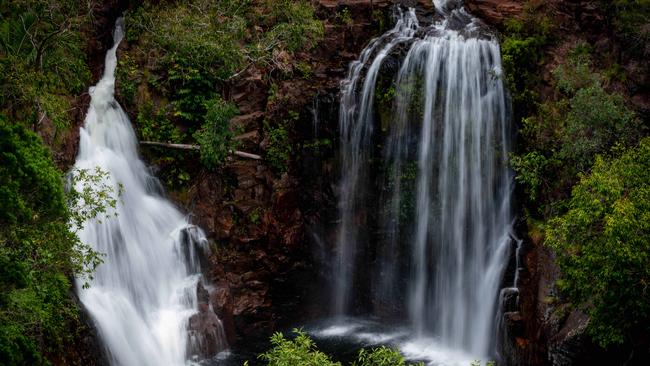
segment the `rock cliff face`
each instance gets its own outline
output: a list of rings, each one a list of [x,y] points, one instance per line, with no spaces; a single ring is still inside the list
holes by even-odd
[[[465,2],[465,6],[471,13],[490,25],[499,27],[504,25],[504,22],[512,18],[517,18],[522,14],[525,1],[523,0],[470,0]]]

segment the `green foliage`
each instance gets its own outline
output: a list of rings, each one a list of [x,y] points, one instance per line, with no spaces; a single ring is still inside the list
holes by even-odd
[[[392,79],[389,84],[381,79],[375,92],[375,104],[380,125],[383,132],[387,131],[392,121],[394,105],[394,101],[396,94],[396,89]]]
[[[555,84],[560,99],[539,105],[537,114],[523,120],[521,134],[526,139],[527,151],[511,155],[511,164],[517,173],[517,181],[523,183],[531,201],[541,197],[543,202],[549,203],[554,200],[576,182],[577,172],[587,172],[593,163],[596,154],[606,153],[616,143],[627,145],[633,144],[643,132],[642,126],[632,110],[627,107],[623,97],[615,93],[609,93],[604,89],[600,76],[591,71],[588,47],[580,44],[569,54],[568,60],[554,70]]]
[[[349,27],[353,24],[353,20],[350,13],[349,8],[345,7],[341,11],[337,13],[337,18],[341,24]]]
[[[584,171],[592,164],[595,154],[606,150],[618,140],[634,140],[634,134],[638,131],[639,127],[633,111],[626,107],[624,99],[619,94],[611,94],[607,92],[597,84],[578,90],[570,100],[570,109],[566,117],[566,127],[564,131],[563,143],[559,152],[559,157],[564,160],[574,162],[579,170]]]
[[[288,128],[296,123],[300,117],[298,113],[294,111],[289,111],[286,119],[276,126],[271,126],[266,120],[264,124],[264,129],[268,142],[268,143],[265,149],[265,159],[274,170],[279,173],[283,173],[288,172],[291,155],[294,150],[289,135]]]
[[[352,363],[352,366],[408,366],[403,356],[397,351],[393,349],[382,346],[381,347],[375,348],[369,351],[364,349],[360,350],[356,361]],[[423,364],[421,363],[417,365],[423,366]]]
[[[156,108],[152,101],[147,101],[141,104],[141,108],[136,118],[136,125],[140,135],[143,140],[176,143],[181,143],[185,139],[185,135],[170,119],[164,110]]]
[[[543,50],[551,41],[551,34],[553,26],[548,17],[536,9],[528,7],[522,20],[511,19],[507,22],[501,38],[502,63],[504,70],[505,80],[511,94],[516,119],[531,114],[534,110],[534,106],[537,99],[536,87],[541,81],[539,70],[543,59]]]
[[[250,63],[269,65],[273,63],[274,52],[285,50],[292,52],[300,49],[313,47],[323,36],[323,25],[315,18],[313,6],[306,0],[294,1],[248,0],[244,1],[226,0],[216,1],[195,0],[155,6],[145,4],[139,7],[128,18],[127,40],[138,41],[141,50],[153,49],[156,56],[154,71],[161,78],[157,82],[162,90],[180,103],[178,111],[184,113],[194,110],[183,105],[188,103],[190,107],[202,107],[204,101],[181,101],[189,95],[199,97],[206,92],[205,100],[210,99],[221,82],[227,79]],[[262,32],[249,33],[254,24]]]
[[[108,213],[108,207],[114,207],[117,201],[106,181],[106,174],[98,170],[94,172],[76,171],[71,175],[71,185],[76,188],[64,194],[62,174],[54,167],[50,153],[43,145],[39,137],[19,124],[10,125],[0,116],[0,360],[9,364],[40,364],[47,363],[43,355],[63,352],[63,344],[71,339],[70,325],[77,322],[78,310],[69,295],[71,288],[70,277],[74,274],[89,277],[94,269],[101,261],[99,254],[80,242],[75,233],[87,219],[96,219]]]
[[[154,5],[147,2],[132,9],[127,15],[127,40],[132,43],[120,66],[124,71],[118,70],[118,78],[127,100],[138,92],[145,99],[132,107],[136,110],[139,133],[144,139],[201,144],[201,161],[208,169],[214,169],[225,160],[228,150],[233,148],[231,141],[232,133],[228,128],[228,120],[237,113],[233,106],[222,101],[223,87],[231,78],[254,66],[272,71],[280,69],[294,70],[307,79],[312,76],[311,66],[303,61],[284,66],[283,60],[292,60],[292,52],[314,47],[324,34],[323,24],[315,17],[313,5],[307,0],[221,0],[217,1],[194,0],[181,2],[165,2]],[[283,149],[271,149],[271,156],[280,166],[283,159]],[[173,152],[165,151],[169,166],[177,166]],[[284,136],[274,132],[275,140]]]
[[[260,223],[261,219],[262,210],[258,207],[256,208],[250,212],[249,217],[249,221],[254,224],[256,224],[256,225]]]
[[[89,24],[93,3],[84,3],[81,7],[78,2],[67,0],[4,0],[0,9],[0,82],[3,86],[0,90],[0,111],[16,120],[24,121],[35,126],[47,118],[59,129],[67,127],[70,122],[71,97],[82,92],[90,80],[90,72],[87,66],[81,33],[82,29]]]
[[[610,17],[610,20],[616,32],[622,39],[630,52],[639,56],[650,56],[650,28],[648,20],[650,17],[650,0],[601,0],[605,9],[605,13]]]
[[[332,141],[328,138],[321,138],[319,139],[314,139],[313,142],[304,144],[303,146],[305,149],[314,150],[318,150],[322,149],[331,148],[332,144]]]
[[[608,160],[598,157],[589,175],[584,175],[574,188],[568,203],[569,211],[550,220],[546,233],[546,243],[556,250],[562,273],[562,278],[558,285],[560,289],[574,305],[584,308],[590,317],[588,332],[602,346],[623,342],[636,334],[648,334],[650,321],[650,293],[647,289],[650,282],[650,175],[650,139],[646,138],[637,147],[624,152],[617,158]]]
[[[581,89],[590,87],[596,84],[600,84],[600,79],[596,74],[592,73],[591,67],[590,46],[585,42],[578,42],[568,54],[566,63],[560,65],[552,72],[556,83],[556,89],[566,95],[572,95]]]
[[[283,124],[275,127],[265,124],[265,131],[268,137],[268,143],[265,154],[266,160],[273,169],[280,173],[288,172],[289,167],[289,161],[293,150],[287,129]]]
[[[1,179],[0,192],[0,222],[10,225],[37,220],[53,220],[64,215],[66,209],[63,189],[60,175],[52,165],[49,151],[42,145],[38,137],[21,126],[17,125],[10,125],[0,117],[0,175]]]
[[[475,360],[469,365],[472,366],[480,366],[482,365],[481,361],[477,360]],[[493,361],[490,361],[486,362],[485,366],[496,366],[496,363]]]
[[[525,186],[530,200],[533,201],[537,198],[539,188],[542,183],[542,177],[548,162],[547,158],[538,152],[534,151],[521,155],[510,154],[510,162],[513,169],[518,173],[515,178],[519,182]]]
[[[233,134],[229,126],[229,120],[239,112],[233,104],[227,103],[219,98],[206,102],[206,109],[205,122],[202,129],[198,131],[193,135],[201,147],[201,162],[209,169],[214,169],[224,162],[230,151],[234,149]]]
[[[293,329],[296,336],[293,340],[286,339],[282,333],[275,333],[271,338],[271,343],[273,347],[268,351],[260,355],[259,358],[267,362],[269,366],[342,366],[339,362],[332,361],[331,358],[317,349],[312,339],[299,329]]]
[[[307,62],[303,61],[296,63],[296,68],[297,70],[303,78],[308,80],[311,79],[313,75],[313,71],[311,65]]]
[[[285,338],[282,333],[275,333],[271,338],[271,343],[273,347],[268,351],[258,356],[259,359],[266,361],[269,366],[342,366],[341,362],[335,362],[327,355],[318,350],[313,340],[300,329],[294,329],[295,338],[291,340]],[[350,366],[415,366],[406,363],[403,357],[398,351],[383,346],[370,350],[360,349],[357,359]]]
[[[256,49],[261,49],[270,50],[278,46],[291,52],[301,49],[310,49],[316,45],[322,38],[324,34],[324,29],[323,24],[319,20],[315,18],[314,9],[310,2],[305,0],[260,0],[258,5],[262,6],[257,9],[262,9],[267,13],[258,13],[258,21],[268,29],[258,43]]]
[[[120,96],[124,98],[124,101],[132,105],[136,103],[136,98],[138,85],[141,81],[141,77],[134,59],[127,54],[125,54],[120,57],[116,71],[116,77],[117,83],[116,90]]]

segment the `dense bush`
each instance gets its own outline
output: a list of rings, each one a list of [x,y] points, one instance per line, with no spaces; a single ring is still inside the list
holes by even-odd
[[[650,17],[650,0],[600,0],[610,21],[617,34],[623,41],[631,53],[644,57],[650,56],[650,26],[648,20]]]
[[[647,290],[650,258],[649,225],[649,139],[639,141],[648,131],[628,104],[625,96],[613,91],[611,80],[626,81],[625,71],[611,60],[591,61],[591,45],[577,42],[553,73],[552,85],[555,93],[538,102],[530,90],[539,90],[541,82],[538,64],[543,57],[539,52],[547,40],[544,23],[527,31],[525,20],[510,23],[503,46],[504,62],[508,85],[513,95],[514,110],[520,124],[518,153],[511,155],[511,164],[517,174],[516,179],[524,187],[527,200],[526,211],[530,237],[541,239],[556,252],[561,272],[558,284],[560,302],[569,302],[589,315],[588,334],[603,347],[631,341],[650,331],[650,298]],[[631,53],[647,53],[647,1],[602,1],[601,8],[612,23],[611,30],[615,37],[621,37]]]
[[[265,156],[266,160],[275,171],[281,173],[287,172],[289,168],[289,160],[293,149],[289,138],[289,134],[285,125],[281,125],[274,127],[272,127],[267,124],[265,126],[265,132],[268,136],[268,144]]]
[[[269,366],[341,366],[341,363],[333,361],[331,357],[318,350],[313,340],[300,330],[294,329],[295,339],[286,339],[282,333],[275,333],[271,338],[272,348],[259,356],[260,359],[266,361]],[[404,358],[398,351],[382,346],[371,350],[361,349],[356,360],[350,366],[408,366]]]
[[[258,357],[266,362],[270,366],[342,366],[339,362],[332,361],[330,357],[317,349],[312,339],[307,336],[303,331],[295,330],[296,336],[293,340],[285,338],[282,333],[275,333],[271,338],[272,348]]]
[[[143,140],[176,143],[184,142],[185,135],[171,120],[168,111],[161,108],[157,108],[152,101],[147,101],[142,104],[136,118],[136,126]]]
[[[165,135],[172,137],[172,142],[199,143],[203,150],[201,161],[211,170],[224,161],[225,155],[231,147],[232,132],[227,128],[228,118],[232,118],[234,109],[227,104],[215,101],[223,98],[223,88],[231,78],[254,65],[272,74],[276,69],[286,70],[286,54],[313,47],[323,36],[323,24],[315,18],[313,5],[307,0],[284,0],[280,1],[262,0],[221,0],[217,1],[194,0],[185,2],[154,4],[147,2],[130,10],[127,16],[127,39],[130,45],[121,67],[129,69],[118,73],[120,89],[124,88],[123,96],[129,102],[139,90],[132,106],[143,123],[138,123],[139,133],[143,138],[152,135],[148,126],[170,121],[186,134],[170,133]],[[308,65],[302,64],[294,67],[307,78],[311,72]]]
[[[0,365],[33,365],[47,363],[43,355],[61,353],[62,347],[75,334],[69,329],[76,329],[78,310],[69,295],[73,273],[90,276],[101,260],[100,256],[78,240],[75,230],[80,228],[86,219],[107,213],[107,208],[116,204],[115,199],[102,183],[104,173],[79,171],[74,174],[71,181],[91,183],[77,185],[78,189],[64,194],[62,175],[54,166],[48,149],[44,147],[39,137],[19,124],[10,125],[0,116]]]
[[[209,169],[214,169],[224,162],[231,150],[234,150],[234,141],[231,139],[233,134],[229,125],[229,120],[239,112],[233,104],[227,103],[219,98],[207,102],[206,107],[207,111],[203,128],[195,133],[195,139],[200,144],[201,152],[201,160],[204,166]]]
[[[551,42],[553,25],[545,13],[533,6],[528,2],[522,19],[512,19],[508,20],[501,35],[501,49],[505,80],[511,95],[516,118],[518,119],[534,113],[537,100],[537,87],[541,81],[541,77],[539,71],[544,60],[544,48]]]
[[[635,114],[626,104],[622,96],[605,90],[600,76],[592,72],[586,46],[579,44],[569,56],[568,60],[554,71],[556,88],[559,98],[554,101],[548,101],[540,105],[536,114],[523,120],[520,134],[526,141],[526,151],[511,156],[511,163],[517,174],[516,179],[525,185],[528,196],[531,201],[539,198],[542,210],[549,214],[549,204],[556,204],[577,180],[577,173],[588,172],[597,154],[607,153],[614,144],[619,143],[626,145],[634,144],[643,133],[643,128]]]
[[[567,212],[549,221],[546,243],[557,251],[562,274],[559,287],[573,304],[586,310],[590,317],[588,331],[602,346],[631,340],[633,336],[650,332],[650,293],[648,289],[650,276],[650,139],[646,138],[636,147],[613,159],[597,158],[590,174],[582,176],[580,182],[574,188],[567,204]]]
[[[57,130],[64,128],[70,123],[71,97],[81,93],[90,81],[90,72],[85,62],[86,58],[81,30],[89,23],[93,2],[84,2],[81,7],[77,1],[65,0],[11,0],[2,2],[0,9],[0,95],[0,112],[15,119],[37,126],[46,118],[52,121]]]
[[[289,133],[296,125],[300,119],[300,115],[295,111],[289,111],[286,117],[279,123],[275,125],[271,125],[267,119],[264,123],[264,133],[266,137],[265,158],[270,167],[277,173],[284,173],[288,171],[290,167],[290,161],[291,157],[294,152]],[[273,94],[269,99],[274,98]]]

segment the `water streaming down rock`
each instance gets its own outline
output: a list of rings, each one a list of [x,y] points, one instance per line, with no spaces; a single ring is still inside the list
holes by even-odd
[[[200,252],[207,250],[207,242],[201,229],[193,225],[168,201],[160,195],[159,184],[138,156],[136,137],[128,118],[114,98],[116,50],[123,37],[123,21],[119,19],[114,32],[114,46],[107,52],[104,74],[98,84],[90,88],[91,101],[83,127],[80,132],[80,146],[75,168],[92,170],[99,167],[108,173],[105,183],[117,188],[120,183],[124,189],[117,206],[117,216],[99,222],[95,220],[86,223],[79,235],[81,240],[97,251],[105,254],[104,263],[99,266],[87,289],[83,289],[78,281],[80,298],[94,320],[113,364],[118,365],[185,365],[187,359],[200,353],[200,349],[210,342],[212,351],[226,348],[225,337],[219,321],[213,317],[213,327],[203,335],[195,330],[188,332],[189,319],[197,313],[197,292],[201,289]]]
[[[356,288],[369,287],[372,312],[381,315],[383,309],[408,315],[415,334],[437,336],[442,344],[481,356],[491,354],[496,303],[509,249],[512,218],[510,199],[512,178],[506,162],[510,132],[505,90],[501,78],[501,63],[498,43],[479,21],[467,14],[458,1],[434,1],[442,19],[429,27],[419,27],[413,10],[401,13],[394,28],[370,44],[350,69],[348,77],[343,83],[340,114],[342,173],[340,210],[341,214],[336,257],[335,309],[338,315],[350,313]],[[392,97],[391,113],[386,117],[374,103],[378,98],[374,93]],[[355,276],[355,270],[369,272],[375,266],[365,285],[363,276]],[[383,67],[387,59],[398,60],[399,67]],[[379,75],[384,72],[395,70],[390,76]]]
[[[356,244],[359,240],[356,216],[365,203],[364,195],[368,171],[366,164],[371,147],[373,128],[373,111],[375,84],[382,61],[398,44],[409,41],[413,36],[418,25],[414,10],[404,13],[400,12],[397,23],[393,29],[371,42],[361,55],[359,59],[351,64],[347,77],[343,83],[339,119],[341,134],[342,182],[341,181],[339,206],[341,214],[341,224],[338,237],[338,253],[335,265],[335,298],[334,308],[337,315],[344,315],[348,309],[356,252]],[[362,74],[372,57],[373,57],[363,79]],[[361,83],[362,93],[357,92]]]

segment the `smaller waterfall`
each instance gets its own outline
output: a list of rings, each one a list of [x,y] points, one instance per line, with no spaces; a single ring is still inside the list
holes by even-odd
[[[334,307],[336,315],[344,315],[349,309],[352,278],[356,253],[356,243],[359,239],[357,216],[359,208],[365,204],[363,197],[367,176],[367,163],[373,127],[373,111],[375,84],[382,61],[397,45],[411,40],[418,26],[415,10],[411,9],[407,12],[399,12],[397,23],[393,29],[371,42],[358,59],[350,65],[347,78],[343,82],[339,121],[341,134],[342,164],[343,177],[341,182],[339,207],[341,214],[341,225],[338,236],[338,253],[335,265],[335,302]],[[374,57],[363,78],[362,72],[372,57]],[[363,80],[362,92],[358,93],[357,89]]]
[[[92,317],[114,365],[135,366],[165,366],[184,365],[202,339],[195,337],[189,340],[188,325],[190,317],[197,313],[197,291],[201,280],[199,256],[201,251],[208,251],[207,242],[201,229],[193,225],[168,201],[159,195],[159,184],[140,159],[137,152],[138,141],[127,116],[114,98],[116,58],[116,50],[123,37],[123,20],[119,19],[114,32],[114,46],[107,52],[104,74],[98,84],[90,88],[91,101],[80,137],[79,153],[75,165],[79,169],[93,169],[99,167],[108,173],[106,184],[116,188],[122,183],[123,189],[117,208],[117,217],[104,220],[87,222],[79,234],[81,241],[88,244],[96,251],[105,254],[104,263],[99,266],[87,290],[78,283],[80,299]],[[222,329],[218,323],[216,333],[210,336],[219,340],[219,348],[226,348]]]
[[[406,317],[410,329],[418,339],[434,339],[442,346],[484,357],[494,354],[494,323],[499,291],[511,243],[512,218],[511,203],[512,174],[506,163],[511,134],[506,93],[501,76],[501,57],[498,41],[481,22],[466,12],[460,0],[435,0],[436,13],[443,18],[429,26],[419,26],[414,9],[399,11],[395,27],[369,44],[358,60],[351,64],[347,79],[342,83],[340,114],[341,148],[340,220],[335,259],[334,312],[339,315],[367,313],[403,324]]]

